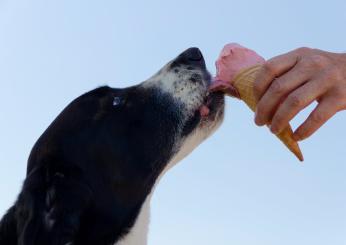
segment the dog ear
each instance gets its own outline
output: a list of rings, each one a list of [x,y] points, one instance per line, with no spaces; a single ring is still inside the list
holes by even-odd
[[[78,172],[67,169],[60,171],[52,170],[48,171],[41,167],[41,169],[36,169],[30,173],[24,183],[23,190],[19,199],[18,206],[22,208],[27,214],[21,217],[23,225],[19,235],[19,245],[57,245],[74,244],[75,236],[79,229],[81,216],[91,199],[91,190]]]
[[[79,174],[72,172],[65,173],[63,172],[53,172],[53,179],[49,188],[47,191],[47,196],[46,203],[48,210],[46,220],[46,226],[49,226],[49,238],[50,244],[62,245],[69,244],[73,244],[75,236],[79,229],[81,216],[91,200],[91,191],[89,187]]]

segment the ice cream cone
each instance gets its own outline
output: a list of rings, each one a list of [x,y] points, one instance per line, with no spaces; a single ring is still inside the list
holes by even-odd
[[[238,93],[241,100],[245,102],[252,111],[255,111],[257,102],[254,93],[253,85],[257,74],[260,69],[262,65],[252,66],[253,67],[246,68],[237,73],[237,74],[231,82],[231,83],[236,89]],[[290,125],[285,128],[282,132],[276,135],[299,160],[303,162],[303,156],[298,144],[293,138],[293,131]]]

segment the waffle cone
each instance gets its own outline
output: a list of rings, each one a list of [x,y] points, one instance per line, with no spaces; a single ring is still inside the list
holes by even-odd
[[[259,64],[258,66],[254,66],[243,70],[239,72],[233,80],[232,84],[237,90],[239,94],[241,100],[245,102],[252,111],[255,111],[257,103],[254,93],[253,85],[257,74],[261,67]],[[285,128],[282,132],[276,135],[286,146],[300,161],[303,161],[303,156],[298,144],[293,138],[293,131],[290,125]]]

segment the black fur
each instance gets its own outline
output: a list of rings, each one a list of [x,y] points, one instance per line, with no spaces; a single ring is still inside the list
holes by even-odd
[[[181,106],[171,95],[156,88],[147,88],[140,85],[124,89],[114,89],[107,87],[98,88],[81,96],[72,102],[54,121],[38,140],[33,148],[28,161],[27,174],[22,190],[15,204],[0,221],[0,245],[63,245],[67,244],[82,245],[108,245],[113,244],[126,234],[133,225],[143,203],[150,192],[157,178],[174,153],[175,136],[182,123]],[[189,134],[198,124],[201,118],[197,112],[185,125],[181,131],[183,135]],[[175,63],[182,62],[180,55]]]
[[[6,232],[16,226],[18,231],[20,244],[64,244],[71,242],[78,244],[110,244],[126,232],[130,228],[153,184],[170,156],[173,145],[173,135],[178,123],[179,117],[170,96],[154,90],[146,91],[139,87],[134,87],[123,90],[112,89],[108,87],[102,87],[86,94],[77,99],[68,106],[40,138],[34,147],[29,159],[27,175],[23,190],[19,197],[15,208],[11,209],[5,220],[1,223],[4,231],[12,240],[11,244],[16,244],[15,235]],[[52,233],[44,228],[50,220],[60,220],[61,225],[54,224],[55,229]],[[124,102],[119,106],[113,106],[114,97],[120,97]],[[13,215],[26,222],[14,225]],[[160,148],[160,154],[156,153]]]

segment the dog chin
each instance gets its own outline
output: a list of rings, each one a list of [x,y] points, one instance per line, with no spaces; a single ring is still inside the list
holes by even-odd
[[[191,121],[196,120],[193,118],[198,118],[197,126],[192,129],[189,133],[182,137],[178,145],[176,152],[163,171],[160,176],[159,179],[170,169],[182,160],[188,155],[205,140],[213,134],[221,125],[223,121],[224,117],[224,97],[221,93],[212,95],[212,102],[209,106],[209,114],[206,116],[200,116],[200,112],[201,111],[197,110],[194,117],[189,120]]]

